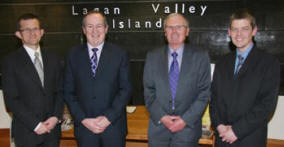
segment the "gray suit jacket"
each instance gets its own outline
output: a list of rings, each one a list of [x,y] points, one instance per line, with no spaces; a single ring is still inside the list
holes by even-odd
[[[154,125],[148,130],[150,131],[159,125],[159,120],[165,115],[177,115],[182,117],[182,118],[187,124],[186,128],[190,128],[192,133],[195,139],[200,137],[201,133],[201,117],[204,110],[208,102],[210,94],[210,64],[208,55],[206,52],[198,50],[193,47],[189,47],[189,45],[185,45],[183,55],[181,68],[179,77],[177,90],[175,100],[175,112],[171,108],[171,95],[168,76],[168,47],[164,47],[150,52],[147,55],[146,61],[144,69],[144,78],[143,76],[144,88],[145,104],[150,114],[150,124]]]

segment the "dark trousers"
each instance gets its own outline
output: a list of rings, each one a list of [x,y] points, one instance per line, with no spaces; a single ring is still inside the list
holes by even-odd
[[[95,134],[87,129],[87,128],[80,126],[80,130],[79,128],[75,128],[76,131],[75,134],[77,141],[78,147],[125,147],[126,142],[125,141],[125,135],[119,130],[115,130],[109,131],[108,128],[103,133],[99,134]]]
[[[59,147],[59,139],[55,139],[55,140],[46,141],[39,144],[37,144],[34,142],[27,142],[24,144],[19,144],[19,146],[16,142],[16,147]]]

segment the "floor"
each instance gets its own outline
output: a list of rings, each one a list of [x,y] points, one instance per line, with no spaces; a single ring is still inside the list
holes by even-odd
[[[0,129],[0,147],[10,147],[9,130],[10,129]],[[284,147],[284,140],[280,140],[268,139],[268,143],[267,147]],[[76,145],[76,141],[74,140],[64,140],[66,141],[61,141],[61,146],[59,147],[77,147]],[[147,147],[147,143],[127,142],[126,147]],[[198,147],[209,147],[211,146],[202,145]]]

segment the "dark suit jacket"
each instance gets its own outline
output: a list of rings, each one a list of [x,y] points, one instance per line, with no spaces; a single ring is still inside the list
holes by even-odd
[[[212,93],[210,107],[210,112],[212,123],[215,128],[220,124],[231,125],[235,134],[239,140],[230,146],[243,147],[266,147],[267,125],[270,115],[274,111],[277,100],[280,79],[280,66],[278,60],[254,47],[248,55],[243,65],[237,75],[234,77],[234,71],[236,52],[230,53],[227,55],[216,64],[211,91]],[[221,141],[218,136],[216,142],[218,146],[226,146],[226,144]]]
[[[175,112],[172,111],[171,105],[171,93],[169,84],[168,71],[168,47],[163,47],[159,49],[152,51],[147,54],[146,63],[144,69],[144,94],[145,104],[151,116],[151,119],[149,125],[149,135],[154,128],[158,128],[160,119],[165,115],[176,115],[181,116],[183,120],[187,123],[186,128],[190,131],[185,131],[189,141],[197,141],[201,134],[201,117],[204,110],[208,102],[210,95],[210,65],[209,58],[207,53],[196,49],[186,44],[184,48],[181,67],[178,81],[178,85],[175,100]],[[156,134],[159,135],[164,135],[162,134]]]
[[[2,83],[5,101],[7,106],[12,113],[13,114],[12,129],[13,136],[15,137],[16,144],[20,144],[28,142],[38,142],[47,141],[51,139],[59,139],[60,135],[60,127],[59,125],[50,133],[43,135],[38,135],[33,131],[40,121],[44,121],[51,116],[55,116],[59,119],[61,119],[63,109],[61,65],[58,57],[48,52],[43,49],[41,50],[44,70],[44,87],[42,87],[38,74],[28,54],[22,46],[21,48],[8,57],[3,61],[2,68]]]
[[[67,63],[64,81],[64,96],[75,123],[75,135],[78,136],[82,127],[81,121],[85,118],[94,118],[98,116],[106,116],[111,123],[111,125],[103,132],[111,135],[118,134],[113,132],[119,132],[123,135],[126,135],[127,131],[126,116],[126,106],[130,97],[130,93],[132,88],[130,81],[129,59],[126,52],[115,46],[109,43],[105,42],[102,51],[99,61],[95,78],[92,76],[91,65],[87,47],[87,44],[83,44],[72,49],[68,55],[66,63]]]

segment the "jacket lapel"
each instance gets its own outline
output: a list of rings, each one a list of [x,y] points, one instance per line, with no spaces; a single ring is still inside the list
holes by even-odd
[[[84,72],[84,76],[88,77],[88,79],[94,79],[93,76],[92,70],[91,67],[91,60],[89,56],[88,48],[86,43],[84,44],[82,45],[84,46],[82,46],[80,54],[78,54],[78,58],[77,58],[80,63],[79,65],[82,65],[79,67],[83,68],[81,70],[86,72]]]
[[[25,71],[26,72],[22,74],[24,74],[31,79],[31,81],[35,82],[37,84],[43,89],[39,76],[36,70],[32,61],[31,60],[31,59],[25,49],[23,47],[21,48],[20,49],[21,56],[19,57],[21,61],[24,65],[23,66]]]
[[[108,47],[108,44],[105,42],[101,53],[98,65],[96,72],[96,76],[94,77],[99,77],[104,75],[102,74],[104,70],[106,67],[107,66],[109,65],[109,61],[111,56],[111,52]]]
[[[224,70],[228,71],[228,77],[231,79],[235,78],[234,72],[235,68],[236,53],[235,51],[231,54],[230,55],[228,59],[227,66],[225,67],[229,68]]]
[[[237,73],[236,78],[238,78],[244,75],[245,75],[245,73],[249,70],[256,64],[255,55],[256,51],[255,47],[253,48],[252,49],[248,55],[241,68],[240,67],[240,71]]]
[[[190,64],[194,63],[192,61],[192,56],[191,58],[192,52],[192,51],[188,45],[185,45],[184,48],[182,59],[182,61],[180,71],[178,82],[178,85],[176,93],[176,98],[178,98],[179,92],[182,88],[186,87],[187,88],[191,88],[189,87],[184,86],[187,85],[188,81],[188,79],[185,79],[185,78],[187,74],[192,72],[190,67],[194,67]]]
[[[157,72],[160,72],[156,75],[161,75],[161,81],[163,81],[166,89],[167,94],[165,94],[169,96],[169,99],[171,99],[171,92],[169,82],[169,77],[168,72],[169,74],[168,63],[168,47],[166,46],[161,53],[160,59],[159,62],[161,63],[157,64],[162,66],[159,66],[159,69],[157,69]]]
[[[46,90],[48,88],[50,80],[51,72],[50,74],[52,66],[53,66],[55,65],[50,65],[48,57],[46,52],[43,48],[41,51],[41,52],[43,64],[44,78],[44,84],[43,88]]]

